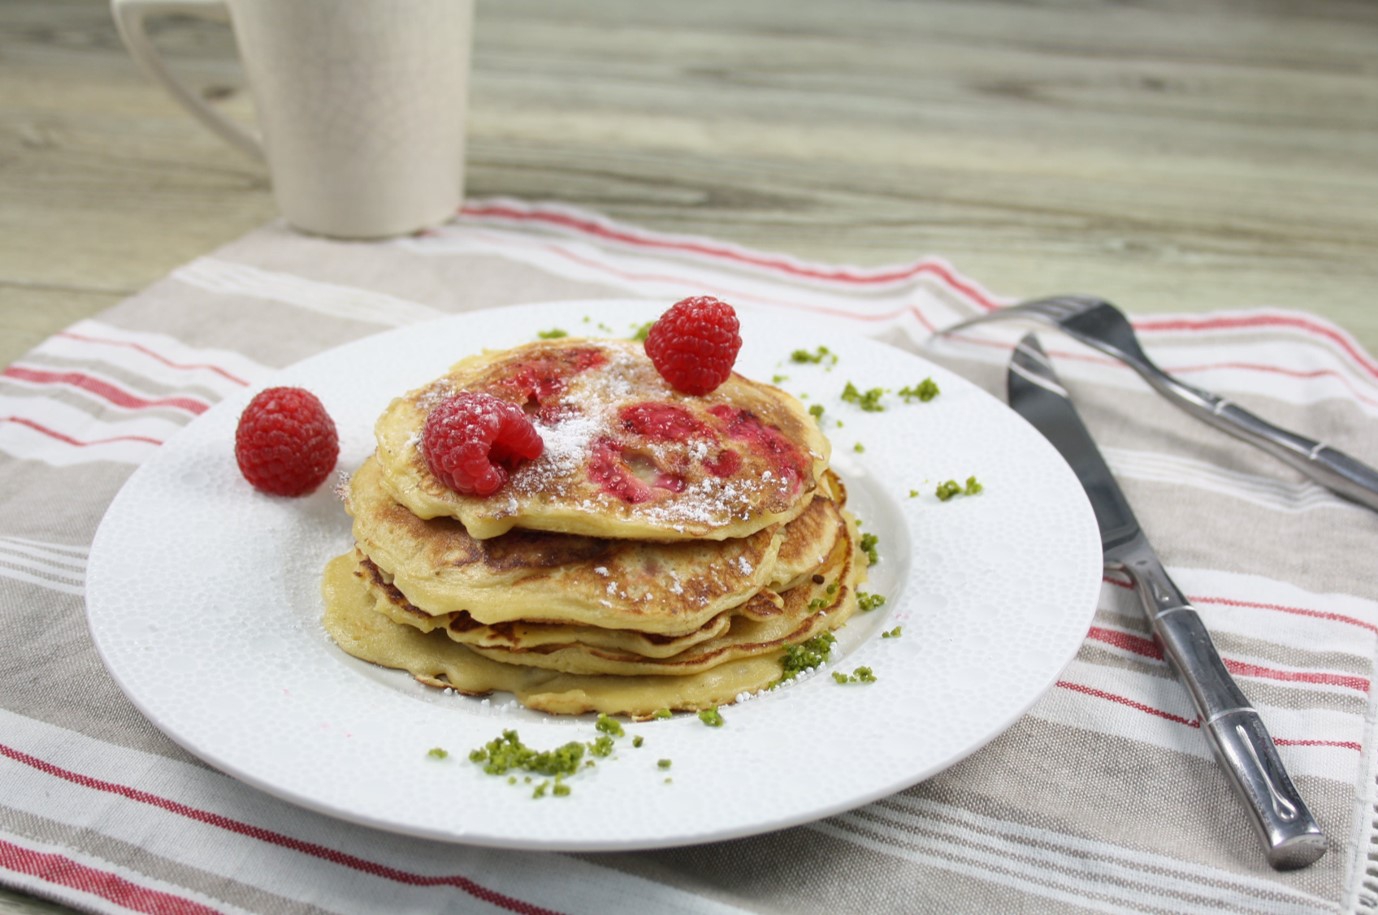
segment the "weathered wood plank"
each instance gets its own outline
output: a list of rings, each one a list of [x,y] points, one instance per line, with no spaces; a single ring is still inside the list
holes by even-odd
[[[1315,310],[1378,348],[1378,315],[1366,302],[1378,272],[1378,94],[1371,49],[1378,32],[1378,8],[1362,3],[1300,4],[910,3],[827,3],[654,5],[608,0],[556,15],[534,1],[480,5],[473,95],[470,192],[566,200],[658,228],[708,234],[812,259],[877,264],[938,252],[1004,295],[1090,289],[1144,311],[1274,306]],[[118,45],[101,2],[19,0],[6,5],[5,69],[0,70],[0,233],[0,280],[133,292],[182,262],[273,216],[265,173],[210,137],[136,73]],[[242,117],[251,116],[229,37],[221,26],[171,19],[159,36],[176,65]]]

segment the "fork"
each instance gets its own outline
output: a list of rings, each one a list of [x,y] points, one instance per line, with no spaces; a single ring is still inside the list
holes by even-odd
[[[1193,416],[1266,451],[1337,494],[1378,511],[1378,471],[1332,447],[1275,426],[1224,397],[1181,382],[1158,367],[1144,351],[1127,317],[1111,303],[1091,296],[1061,295],[1017,304],[952,325],[937,332],[940,336],[992,321],[1021,318],[1050,325],[1077,340],[1128,365],[1171,402]]]

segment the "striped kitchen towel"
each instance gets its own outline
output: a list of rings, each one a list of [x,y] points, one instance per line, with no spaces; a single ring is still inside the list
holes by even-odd
[[[89,544],[106,507],[134,468],[221,398],[263,383],[276,368],[381,329],[479,308],[521,303],[635,297],[668,302],[709,293],[743,307],[829,316],[958,371],[1000,396],[1008,350],[1024,328],[997,325],[934,342],[933,330],[1007,303],[938,258],[877,270],[809,263],[706,239],[653,233],[559,205],[475,200],[446,227],[386,243],[327,242],[270,225],[182,268],[119,306],[57,334],[0,373],[0,851],[0,883],[88,911],[244,911],[785,912],[917,911],[1338,912],[1378,907],[1378,873],[1368,858],[1375,835],[1374,663],[1378,632],[1378,515],[1336,498],[1272,459],[1175,411],[1125,368],[1050,332],[1043,340],[1177,582],[1199,608],[1229,668],[1268,722],[1286,764],[1331,840],[1331,851],[1311,869],[1271,872],[1202,735],[1187,695],[1168,669],[1123,577],[1107,574],[1084,646],[1054,688],[1008,731],[953,768],[894,796],[812,824],[756,837],[681,849],[580,855],[467,848],[377,832],[286,805],[197,761],[149,724],[106,676],[84,625],[83,578]],[[1355,455],[1378,461],[1378,364],[1341,330],[1308,314],[1263,310],[1136,319],[1147,348],[1165,368]]]

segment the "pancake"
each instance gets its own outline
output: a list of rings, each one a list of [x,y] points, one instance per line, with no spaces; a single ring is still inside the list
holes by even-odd
[[[517,648],[469,643],[468,647],[477,654],[501,663],[543,668],[574,674],[618,676],[640,675],[675,676],[698,674],[724,663],[764,654],[777,654],[786,645],[805,641],[826,626],[844,623],[855,607],[855,538],[845,531],[838,538],[825,563],[804,583],[783,593],[778,601],[772,592],[763,592],[730,614],[730,624],[725,632],[703,640],[669,657],[654,657],[571,640],[563,644],[557,642],[531,648]],[[447,629],[446,634],[455,637],[454,629]]]
[[[504,648],[514,650],[533,650],[576,642],[612,651],[633,653],[646,657],[668,657],[727,631],[733,614],[744,608],[754,608],[758,597],[780,603],[774,592],[760,591],[738,608],[718,614],[698,629],[680,634],[662,634],[584,625],[519,621],[485,624],[473,619],[466,611],[434,616],[410,603],[402,592],[367,558],[359,556],[359,568],[376,601],[375,608],[395,621],[427,632],[442,629],[455,641],[477,647]]]
[[[350,479],[345,501],[352,520],[355,549],[329,562],[323,579],[324,627],[342,650],[365,661],[407,671],[420,682],[470,695],[509,692],[531,709],[564,715],[596,711],[646,717],[660,709],[692,710],[719,706],[779,682],[786,648],[843,624],[857,609],[857,588],[867,569],[854,519],[844,510],[846,490],[827,466],[831,447],[795,397],[735,374],[708,396],[683,396],[665,384],[640,345],[628,341],[561,339],[467,357],[441,378],[393,400],[375,425],[376,451]],[[442,484],[428,469],[419,444],[430,411],[460,392],[484,393],[521,407],[542,441],[541,456],[509,466],[503,486],[487,498],[460,494]]]
[[[769,585],[773,590],[784,591],[796,586],[815,573],[832,551],[839,536],[846,530],[843,520],[842,508],[846,503],[846,490],[836,474],[828,469],[821,479],[819,491],[805,511],[786,525],[784,537],[778,550]]]
[[[721,540],[744,537],[794,518],[807,507],[829,457],[829,444],[797,399],[779,389],[734,375],[710,395],[688,396],[676,392],[661,378],[639,343],[568,338],[475,355],[456,364],[447,375],[392,401],[375,426],[383,484],[397,502],[421,519],[448,517],[461,521],[471,536],[479,540],[500,536],[515,527],[600,537],[652,540]],[[430,472],[418,445],[429,409],[459,391],[483,392],[524,407],[545,445],[540,458],[517,465],[501,490],[485,498],[451,491]]]
[[[775,639],[754,653],[736,656],[725,650],[715,664],[689,671],[669,659],[654,669],[658,672],[615,675],[579,674],[495,660],[454,641],[440,631],[427,632],[396,622],[376,609],[378,597],[359,568],[353,551],[330,561],[323,579],[324,627],[344,652],[382,666],[409,671],[419,682],[472,695],[508,691],[529,708],[555,714],[608,713],[644,718],[661,709],[694,710],[734,703],[741,695],[762,690],[781,679],[783,647],[821,631],[838,627],[856,610],[856,587],[864,573],[864,563],[852,547],[856,532],[849,522],[847,535],[833,551],[825,583],[808,582],[785,595],[786,606],[793,602],[800,619],[787,638]],[[700,646],[690,650],[702,655],[711,650]]]
[[[451,688],[466,695],[485,695],[497,691],[512,693],[524,706],[547,713],[576,715],[594,711],[646,719],[660,709],[693,710],[716,707],[734,701],[739,694],[767,687],[782,675],[778,657],[761,656],[722,665],[700,675],[681,677],[607,677],[570,675],[544,669],[503,664],[478,655],[437,632],[427,634],[409,626],[398,624],[374,610],[370,593],[355,574],[351,554],[344,554],[328,563],[323,581],[326,610],[321,622],[341,649],[359,659],[386,667],[409,671],[418,681],[435,688]]]
[[[771,581],[783,533],[776,524],[745,537],[722,541],[647,542],[515,529],[495,538],[477,540],[458,522],[449,518],[421,519],[393,500],[381,484],[380,464],[370,457],[351,478],[347,504],[357,545],[416,608],[437,616],[464,612],[480,623],[495,624],[518,621],[569,623],[663,634],[683,634],[697,629],[727,609],[743,602]]]

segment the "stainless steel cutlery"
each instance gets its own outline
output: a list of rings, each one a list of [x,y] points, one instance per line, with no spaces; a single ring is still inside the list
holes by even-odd
[[[1190,692],[1203,732],[1263,839],[1269,864],[1280,870],[1307,866],[1324,855],[1327,841],[1286,772],[1264,723],[1226,670],[1198,613],[1169,577],[1137,521],[1127,501],[1033,334],[1028,334],[1014,350],[1007,376],[1009,405],[1037,428],[1066,459],[1085,488],[1101,530],[1105,567],[1124,571],[1132,579],[1152,628],[1168,659]]]
[[[939,334],[948,334],[985,323],[1020,318],[1050,325],[1077,340],[1128,365],[1168,400],[1192,415],[1283,460],[1319,484],[1356,503],[1378,510],[1378,470],[1332,447],[1274,425],[1221,396],[1184,383],[1163,371],[1145,354],[1129,321],[1115,306],[1103,300],[1087,296],[1063,295],[1026,302],[982,315],[941,330]]]

